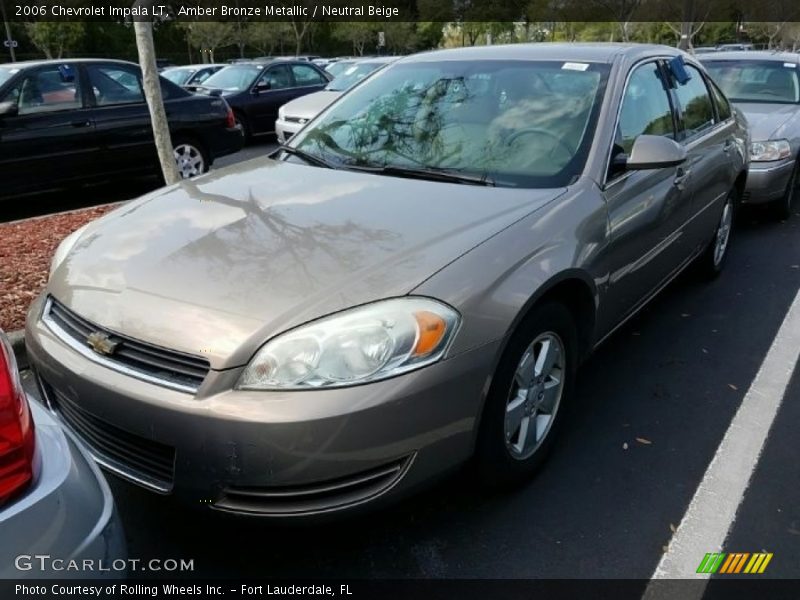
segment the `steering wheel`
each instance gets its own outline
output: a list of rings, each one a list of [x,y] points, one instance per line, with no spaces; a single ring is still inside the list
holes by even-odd
[[[553,133],[544,129],[538,128],[526,128],[515,132],[508,136],[505,143],[509,146],[513,144],[516,140],[523,136],[533,134],[547,137],[555,141],[557,146],[559,146],[567,152],[570,158],[575,154],[575,150],[573,150],[567,142]]]

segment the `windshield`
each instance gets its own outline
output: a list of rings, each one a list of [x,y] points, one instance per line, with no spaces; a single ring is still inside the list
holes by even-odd
[[[208,78],[204,82],[204,86],[211,88],[216,88],[235,91],[241,91],[249,88],[255,80],[263,71],[263,66],[257,65],[233,65],[222,69]]]
[[[385,64],[383,63],[372,62],[370,63],[359,63],[353,64],[343,71],[324,88],[329,91],[345,91],[360,81],[365,77]]]
[[[796,64],[781,61],[769,60],[762,61],[746,60],[736,61],[732,60],[718,61],[704,61],[704,66],[732,102],[775,103],[800,103],[800,85],[798,79],[798,68]]]
[[[196,69],[183,68],[179,69],[169,69],[162,72],[162,76],[174,83],[178,85],[182,85],[186,83],[196,71],[194,70]]]
[[[354,65],[354,61],[339,61],[329,65],[324,68],[332,77],[336,78],[343,72],[350,67]]]
[[[496,186],[519,187],[560,187],[573,181],[583,171],[608,73],[608,65],[546,61],[444,61],[398,64],[382,70],[368,81],[344,96],[310,126],[295,136],[293,146],[339,167],[435,169],[491,180]]]
[[[0,85],[4,84],[7,81],[17,73],[19,69],[13,68],[6,68],[0,67]]]

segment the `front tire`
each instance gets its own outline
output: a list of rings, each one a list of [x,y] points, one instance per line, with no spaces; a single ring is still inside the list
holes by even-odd
[[[565,419],[565,412],[574,392],[578,355],[578,336],[574,321],[569,311],[559,303],[548,303],[533,309],[517,329],[507,347],[496,370],[483,413],[477,441],[475,461],[479,477],[483,483],[493,486],[520,483],[530,478],[544,462]]]

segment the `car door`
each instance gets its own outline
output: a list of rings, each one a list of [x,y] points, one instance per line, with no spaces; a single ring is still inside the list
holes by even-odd
[[[686,147],[687,157],[684,169],[689,175],[687,192],[691,195],[691,212],[686,234],[688,240],[694,242],[696,247],[707,242],[716,228],[724,202],[737,176],[732,155],[735,150],[735,124],[729,108],[721,113],[715,110],[708,82],[699,69],[689,63],[684,66],[691,79],[683,83],[673,82],[672,88],[679,117],[678,125],[680,143]]]
[[[93,111],[87,104],[79,68],[73,63],[51,63],[26,71],[6,93],[0,101],[14,103],[15,114],[5,115],[0,122],[0,195],[13,195],[49,188],[84,179],[96,172],[96,163],[99,153]]]
[[[87,77],[95,107],[95,118],[97,133],[102,152],[103,167],[108,173],[125,174],[136,174],[153,171],[156,157],[152,127],[148,108],[145,101],[141,85],[140,70],[134,66],[118,63],[88,63],[86,67]]]
[[[662,61],[652,60],[634,66],[626,81],[616,126],[616,137],[610,159],[609,170],[604,188],[608,217],[608,244],[606,248],[604,267],[607,271],[607,309],[601,317],[606,323],[599,323],[601,328],[609,328],[651,296],[685,261],[689,252],[682,239],[682,230],[690,213],[690,201],[685,170],[682,166],[636,171],[614,166],[622,163],[640,135],[660,135],[673,139],[677,137],[676,118],[666,73]]]
[[[251,88],[251,93],[254,97],[249,113],[252,128],[256,134],[275,132],[275,123],[279,108],[294,97],[292,76],[289,66],[285,64],[277,64],[267,67]]]

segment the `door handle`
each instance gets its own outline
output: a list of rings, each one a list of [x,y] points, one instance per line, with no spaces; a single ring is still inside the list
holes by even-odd
[[[725,153],[729,153],[733,146],[734,145],[732,140],[726,140],[723,146],[723,150]]]
[[[89,127],[92,123],[88,120],[76,120],[71,122],[71,125],[76,128]]]
[[[688,179],[691,174],[691,169],[685,169],[679,166],[677,169],[676,175],[673,181],[674,185],[680,190],[682,191],[685,189],[685,185]]]

